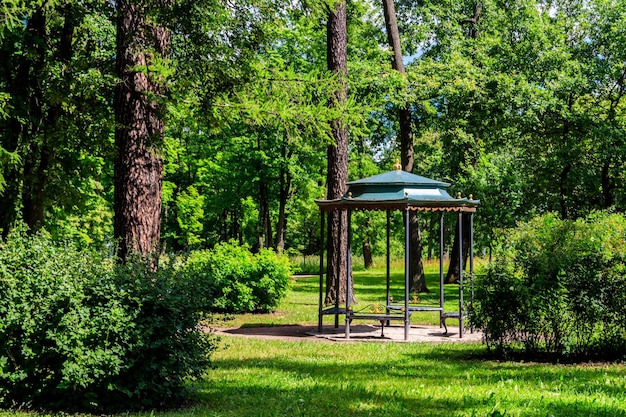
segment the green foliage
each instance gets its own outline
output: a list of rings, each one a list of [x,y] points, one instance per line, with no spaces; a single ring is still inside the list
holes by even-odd
[[[208,317],[199,294],[203,290],[184,276],[184,271],[176,267],[175,259],[171,259],[168,263],[162,264],[157,272],[153,272],[149,263],[139,260],[133,260],[115,269],[115,277],[119,293],[130,315],[134,317],[132,332],[134,343],[125,353],[124,364],[119,374],[109,380],[109,386],[115,388],[107,403],[109,407],[122,408],[161,408],[179,404],[187,398],[185,381],[204,375],[210,364],[210,354],[216,348],[215,339],[200,326],[200,322]]]
[[[626,295],[623,290],[626,283],[626,216],[598,212],[578,221],[563,221],[551,213],[535,218],[512,231],[506,248],[501,249],[495,262],[491,264],[486,275],[477,277],[472,319],[477,327],[484,329],[487,345],[500,351],[506,351],[522,347],[529,353],[547,352],[565,356],[622,356],[626,346]]]
[[[231,242],[218,244],[211,250],[197,251],[192,253],[189,257],[184,268],[196,287],[202,289],[207,309],[217,312],[238,313],[257,311],[269,311],[276,307],[286,294],[289,287],[290,267],[288,257],[281,255],[277,255],[271,250],[262,250],[254,256],[247,247]]]
[[[204,209],[203,211],[204,200],[203,196],[199,194],[197,190],[194,186],[190,185],[186,190],[181,193],[176,197],[176,201],[178,217],[177,218],[179,227],[183,234],[182,238],[184,246],[192,247],[200,243],[200,234],[204,226],[201,221],[204,216]]]
[[[175,279],[174,268],[167,264],[154,274],[144,262],[134,261],[116,268],[110,260],[68,244],[58,244],[45,235],[28,236],[18,228],[0,246],[0,297],[3,301],[0,310],[0,406],[68,410],[109,411],[140,408],[170,406],[185,398],[184,382],[187,378],[202,375],[209,363],[209,356],[214,347],[213,339],[197,326],[203,314],[196,300],[197,289],[191,288],[186,280]]]

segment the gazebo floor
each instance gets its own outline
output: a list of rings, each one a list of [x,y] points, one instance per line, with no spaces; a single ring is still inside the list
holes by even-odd
[[[306,334],[317,337],[339,342],[371,341],[386,342],[423,342],[446,343],[477,343],[482,342],[483,336],[481,332],[474,331],[473,333],[466,327],[463,337],[459,337],[459,330],[458,326],[454,327],[448,323],[448,333],[444,334],[444,329],[438,326],[428,325],[412,325],[409,331],[409,336],[408,340],[404,340],[404,326],[396,324],[389,326],[385,326],[381,337],[381,328],[380,324],[351,324],[350,338],[346,340],[345,333],[345,325],[340,325],[337,329],[331,324],[325,325],[321,333],[317,331],[317,327]]]

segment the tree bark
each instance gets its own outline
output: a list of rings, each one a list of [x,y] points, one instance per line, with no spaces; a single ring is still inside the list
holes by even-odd
[[[347,252],[347,241],[348,237],[347,222],[347,212],[329,212],[328,229],[328,253],[326,285],[326,304],[341,303],[346,302]],[[335,10],[329,10],[327,25],[327,68],[338,76],[340,83],[329,106],[342,107],[347,101],[347,25],[346,2],[343,0],[336,4]],[[340,119],[332,122],[332,133],[335,142],[327,148],[327,198],[332,200],[345,194],[348,177],[348,127],[344,121]]]
[[[164,126],[161,114],[163,110],[161,100],[166,92],[166,83],[159,74],[151,71],[153,58],[166,58],[171,42],[170,34],[163,28],[147,22],[144,11],[136,1],[118,0],[116,70],[119,79],[115,89],[115,141],[117,152],[114,170],[114,235],[119,245],[118,254],[121,261],[125,261],[129,255],[136,254],[151,259],[152,265],[156,269],[161,220],[161,200],[163,163],[161,152],[163,146]]]
[[[458,282],[459,276],[459,246],[458,219],[457,221],[454,236],[453,245],[451,249],[450,261],[447,273],[444,281],[446,284],[450,284]],[[462,218],[462,237],[463,245],[462,243],[463,255],[463,269],[465,269],[469,256],[470,234],[470,221],[471,213],[463,213]]]

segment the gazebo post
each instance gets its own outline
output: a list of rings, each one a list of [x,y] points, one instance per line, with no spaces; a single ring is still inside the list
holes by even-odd
[[[404,303],[404,339],[408,341],[409,335],[410,324],[409,299],[410,277],[410,270],[409,266],[410,262],[410,229],[409,214],[410,210],[408,205],[405,210],[405,251],[404,268],[405,278],[404,282],[405,286],[404,291],[405,298]]]
[[[391,313],[388,307],[390,303],[391,294],[390,293],[390,212],[387,208],[386,213],[386,308],[386,314]]]
[[[441,307],[440,316],[440,329],[443,323],[444,307],[445,296],[444,287],[444,276],[443,272],[444,268],[444,262],[443,258],[444,254],[444,213],[442,210],[439,215],[440,232],[439,241],[439,269],[440,291],[440,309]]]
[[[318,322],[318,332],[321,333],[323,325],[323,281],[324,253],[324,249],[325,215],[323,210],[320,210],[320,260],[319,283],[319,299]]]
[[[471,288],[470,297],[470,303],[473,307],[474,297],[474,234],[473,225],[474,215],[473,211],[470,215],[470,257],[470,290]],[[473,324],[470,327],[470,332],[473,333]]]
[[[350,290],[351,286],[352,276],[351,248],[352,231],[351,230],[351,210],[347,210],[347,235],[348,233],[347,242],[346,267],[346,309],[345,318],[346,322],[345,327],[345,335],[346,339],[350,338],[351,310],[351,301],[352,295]]]
[[[334,314],[335,312],[334,324],[334,328],[338,330],[339,324],[339,312],[340,300],[339,302],[340,284],[341,278],[340,273],[341,269],[340,254],[341,245],[340,242],[335,242],[335,252],[337,255],[337,262],[335,262],[335,277],[336,277],[334,285],[335,285],[335,307]],[[337,210],[338,216],[339,228],[337,229],[341,230],[343,225],[342,224],[343,217],[342,210]]]
[[[462,222],[463,212],[459,210],[458,228],[459,238],[459,338],[463,337],[464,324],[463,309],[463,256],[462,227],[463,229]]]

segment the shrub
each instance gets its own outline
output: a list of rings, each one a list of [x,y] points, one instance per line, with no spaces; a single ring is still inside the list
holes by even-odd
[[[111,261],[68,244],[60,244],[43,235],[29,237],[21,230],[10,235],[0,246],[0,356],[0,406],[55,409],[70,411],[111,411],[134,408],[156,407],[173,403],[185,397],[184,382],[188,376],[197,376],[206,369],[214,343],[197,325],[202,314],[193,296],[194,289],[177,284],[172,267],[165,267],[153,274],[142,262],[134,261],[123,267],[114,267]]]
[[[587,218],[574,221],[564,221],[551,214],[542,216],[520,225],[511,233],[507,248],[502,249],[484,276],[478,277],[471,317],[474,325],[484,330],[488,347],[504,352],[522,348],[529,353],[548,353],[571,357],[622,356],[626,345],[626,259],[626,218],[616,214],[594,213]]]
[[[188,258],[185,268],[187,275],[196,282],[195,286],[202,288],[203,298],[206,304],[206,308],[214,312],[227,313],[240,313],[258,311],[269,311],[277,306],[286,294],[289,286],[290,268],[288,258],[277,254],[268,249],[261,250],[258,254],[254,255],[245,247],[230,242],[216,245],[213,250],[194,251]]]

